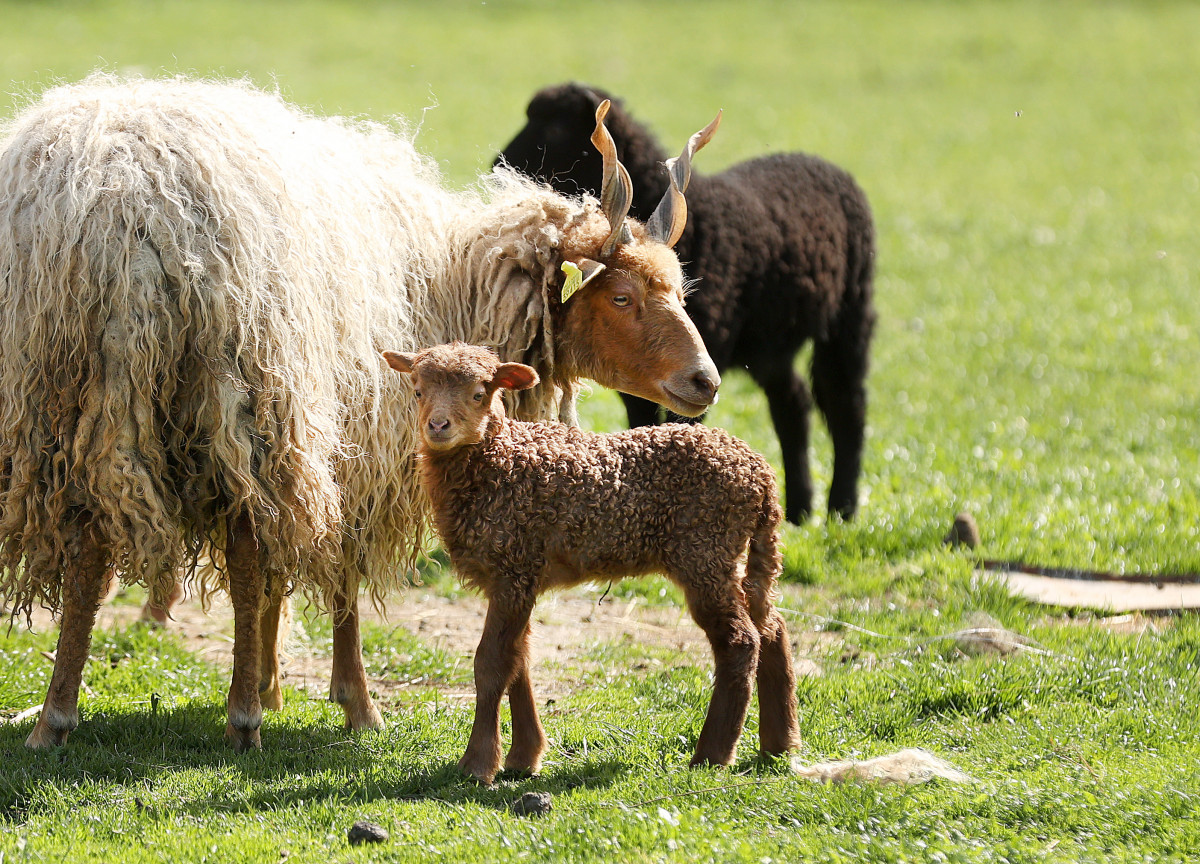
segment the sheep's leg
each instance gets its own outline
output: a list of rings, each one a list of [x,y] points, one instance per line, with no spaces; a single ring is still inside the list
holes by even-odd
[[[780,442],[784,471],[785,495],[785,518],[794,524],[801,524],[812,511],[813,484],[809,464],[809,416],[812,400],[805,382],[795,373],[789,356],[785,363],[775,363],[768,367],[751,367],[751,373],[766,395],[773,424]]]
[[[866,420],[867,397],[865,383],[867,369],[866,344],[841,345],[849,340],[844,336],[825,343],[818,342],[813,349],[813,392],[818,406],[825,418],[832,441],[834,457],[828,504],[829,511],[847,519],[853,516],[857,507],[857,483],[860,472]]]
[[[529,640],[530,628],[528,624],[516,645],[518,660],[516,675],[509,689],[509,699],[511,712],[513,741],[504,763],[504,770],[532,774],[538,773],[546,745],[546,737],[537,711],[529,669]]]
[[[227,703],[229,717],[224,739],[238,752],[261,748],[260,729],[262,718],[262,709],[259,692],[261,634],[260,621],[260,605],[264,589],[258,542],[251,517],[244,514],[229,519],[227,530],[226,566],[234,618],[233,673]]]
[[[800,742],[794,672],[790,642],[785,622],[771,600],[775,584],[782,564],[777,529],[772,525],[760,529],[749,543],[744,586],[750,616],[760,635],[760,648],[757,675],[760,717],[759,728],[760,749],[765,754],[778,755],[796,747]]]
[[[353,581],[328,599],[333,619],[333,659],[329,698],[343,707],[345,718],[345,728],[352,730],[381,729],[386,724],[370,696],[362,656],[357,580]]]
[[[708,636],[714,655],[715,671],[713,692],[691,765],[727,765],[732,762],[749,703],[759,652],[759,635],[747,611],[745,600],[731,572],[691,581],[704,586],[707,590],[685,587],[691,615]]]
[[[641,426],[651,426],[659,424],[659,406],[652,401],[625,394],[621,394],[627,413],[629,428],[635,428]]]
[[[483,632],[474,660],[474,671],[477,694],[475,717],[467,749],[458,764],[460,770],[485,784],[490,784],[498,771],[501,759],[500,724],[500,703],[504,693],[510,689],[517,677],[519,666],[519,649],[528,628],[533,599],[515,601],[491,597]],[[528,732],[521,732],[521,741],[528,737]],[[523,701],[518,687],[518,702]],[[527,698],[532,702],[531,690]]]
[[[264,709],[282,710],[283,702],[279,671],[279,654],[281,642],[286,636],[290,619],[290,605],[287,596],[282,593],[282,585],[270,593],[267,605],[263,610],[261,625],[259,692],[260,701]]]
[[[757,675],[760,715],[759,730],[760,748],[763,753],[774,756],[782,754],[797,747],[800,741],[794,671],[789,638],[784,620],[773,608],[759,626],[761,643]]]
[[[79,724],[78,698],[83,668],[87,660],[92,630],[104,591],[110,586],[111,578],[107,550],[88,524],[81,533],[81,548],[71,551],[64,571],[60,630],[52,678],[40,716],[25,743],[34,750],[64,745],[69,735]]]

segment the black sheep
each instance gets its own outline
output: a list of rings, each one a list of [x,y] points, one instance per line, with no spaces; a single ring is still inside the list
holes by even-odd
[[[794,356],[808,339],[813,339],[812,390],[833,438],[834,462],[828,510],[847,519],[855,513],[865,424],[868,353],[875,316],[871,300],[875,250],[873,221],[866,196],[847,172],[815,156],[793,152],[750,160],[708,177],[694,173],[687,194],[689,221],[676,249],[688,277],[697,283],[686,307],[720,372],[733,365],[745,367],[765,392],[783,455],[787,520],[798,524],[812,509],[812,482],[808,461],[810,395],[804,380],[794,372]],[[575,83],[540,90],[527,106],[528,123],[497,158],[567,194],[598,194],[602,161],[590,141],[597,104],[610,95]],[[651,134],[615,100],[606,120],[620,159],[632,176],[634,193],[630,216],[648,219],[669,186],[662,163],[668,157]],[[631,427],[658,423],[657,405],[637,398],[624,397]]]

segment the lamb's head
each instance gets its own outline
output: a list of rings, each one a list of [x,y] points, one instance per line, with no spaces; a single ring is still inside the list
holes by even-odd
[[[420,353],[383,352],[383,357],[394,370],[410,374],[418,407],[418,423],[422,441],[428,452],[443,453],[483,441],[492,418],[504,416],[504,408],[498,392],[503,389],[522,390],[537,385],[539,378],[534,368],[518,363],[502,363],[491,350],[459,342],[424,349]]]
[[[671,184],[659,207],[644,225],[627,217],[633,194],[629,175],[616,156],[615,147],[603,121],[610,103],[605,99],[596,110],[596,127],[591,139],[604,159],[604,177],[600,202],[602,212],[580,222],[564,237],[564,283],[556,305],[562,362],[571,373],[659,403],[682,415],[699,416],[715,401],[721,378],[695,327],[683,310],[684,280],[679,262],[672,249],[687,223],[684,193],[690,179],[692,155],[707,143],[719,123],[720,115],[706,128],[692,136],[679,158],[666,161]]]

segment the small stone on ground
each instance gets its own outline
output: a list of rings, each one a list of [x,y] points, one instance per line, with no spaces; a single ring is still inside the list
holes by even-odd
[[[974,549],[980,544],[980,533],[976,522],[970,513],[964,511],[957,514],[950,530],[944,539],[944,543],[953,547],[964,546]]]
[[[347,833],[348,842],[352,845],[359,845],[365,843],[382,843],[389,838],[389,832],[380,826],[365,820],[360,820],[353,824]]]
[[[527,792],[511,804],[511,809],[514,814],[520,816],[543,815],[552,810],[552,797],[550,793],[544,792]]]

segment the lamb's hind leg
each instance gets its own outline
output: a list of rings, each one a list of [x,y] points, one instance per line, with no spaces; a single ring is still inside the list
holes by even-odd
[[[264,584],[257,537],[252,520],[247,514],[228,519],[225,556],[230,595],[234,616],[233,674],[227,702],[229,717],[224,739],[238,752],[261,748],[260,729],[262,718],[262,709],[259,693],[261,635],[260,624],[260,603],[263,596]]]
[[[532,687],[529,669],[529,640],[530,628],[528,623],[523,634],[517,641],[518,666],[515,678],[509,688],[509,698],[512,721],[512,744],[504,762],[505,770],[533,774],[538,773],[546,745],[546,737],[538,713]]]
[[[732,762],[749,703],[759,650],[759,635],[747,611],[745,599],[733,573],[729,572],[696,579],[685,591],[692,616],[708,637],[714,654],[715,671],[713,692],[691,765],[727,765]]]
[[[329,700],[342,705],[345,716],[345,728],[352,730],[381,729],[385,724],[369,693],[362,656],[358,600],[358,583],[354,581],[328,599],[333,619],[333,656]]]
[[[79,547],[69,550],[62,586],[62,613],[59,637],[52,678],[39,719],[25,742],[27,747],[39,749],[63,745],[79,723],[78,698],[83,668],[88,656],[92,631],[103,593],[110,584],[108,552],[88,520],[79,531]]]
[[[458,763],[460,770],[486,784],[491,784],[500,766],[501,750],[499,717],[501,699],[518,677],[518,647],[527,631],[533,604],[533,597],[519,599],[494,595],[490,600],[483,633],[475,657],[476,710],[471,735],[465,753]],[[524,702],[518,688],[518,703]]]

